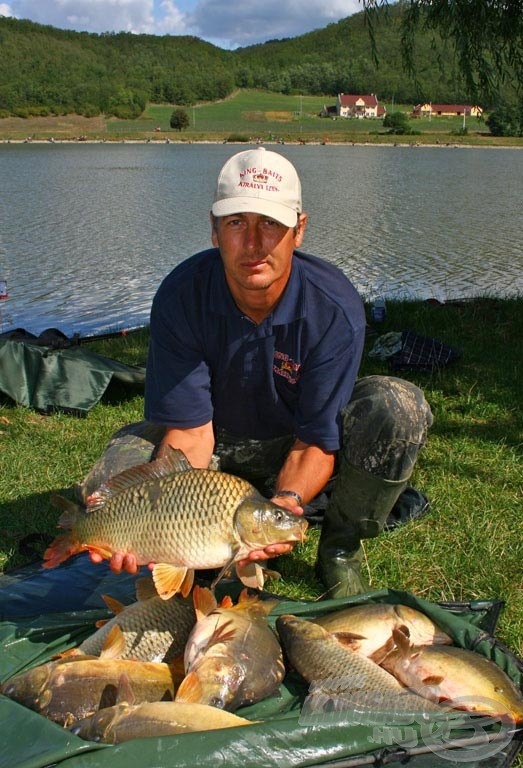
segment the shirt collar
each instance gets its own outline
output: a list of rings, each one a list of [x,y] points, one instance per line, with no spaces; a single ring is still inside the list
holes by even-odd
[[[285,325],[306,316],[305,287],[305,282],[300,262],[294,254],[290,277],[284,292],[271,317],[273,325]],[[232,297],[226,281],[222,261],[216,248],[216,259],[211,272],[211,282],[209,296],[209,309],[216,314],[237,316],[241,315]]]

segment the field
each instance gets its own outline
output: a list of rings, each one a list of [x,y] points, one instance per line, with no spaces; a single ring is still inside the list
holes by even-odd
[[[462,144],[482,146],[523,146],[523,138],[493,138],[484,123],[476,118],[467,118],[464,133],[462,117],[451,118],[415,119],[411,120],[412,135],[396,136],[388,134],[380,119],[343,119],[321,118],[319,114],[324,104],[335,105],[335,96],[288,96],[251,90],[241,90],[221,102],[203,103],[186,109],[191,124],[182,131],[172,131],[169,124],[174,105],[148,105],[142,116],[134,120],[122,120],[102,117],[88,118],[72,115],[41,118],[0,118],[0,141],[49,140],[87,140],[110,141],[134,140],[157,141],[218,141],[309,142],[445,144]],[[389,111],[411,112],[412,105],[384,104]]]

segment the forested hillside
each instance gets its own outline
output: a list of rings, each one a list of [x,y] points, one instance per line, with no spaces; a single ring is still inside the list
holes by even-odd
[[[127,118],[139,116],[147,102],[186,105],[223,98],[239,87],[259,88],[283,93],[322,94],[332,99],[339,92],[376,93],[380,99],[413,104],[425,100],[444,102],[469,101],[451,53],[441,43],[434,49],[428,36],[420,35],[417,41],[416,76],[409,76],[403,69],[400,50],[400,5],[382,10],[374,31],[378,61],[373,58],[368,28],[363,11],[327,27],[296,38],[274,41],[233,51],[223,50],[194,37],[117,34],[95,34],[61,30],[27,21],[0,17],[0,117],[76,113],[88,116],[103,114]]]

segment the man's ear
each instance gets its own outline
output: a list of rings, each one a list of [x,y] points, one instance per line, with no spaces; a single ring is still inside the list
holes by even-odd
[[[211,242],[214,247],[218,247],[217,232],[217,219],[211,211],[210,213],[211,235]]]
[[[294,229],[294,238],[295,246],[298,247],[302,244],[304,235],[308,220],[308,214],[304,213],[299,214],[297,225]]]

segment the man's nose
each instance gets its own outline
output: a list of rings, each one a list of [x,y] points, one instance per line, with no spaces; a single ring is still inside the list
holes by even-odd
[[[245,233],[245,244],[247,248],[253,249],[261,247],[262,238],[262,234],[260,228],[257,223],[253,223],[249,222],[246,228]]]

